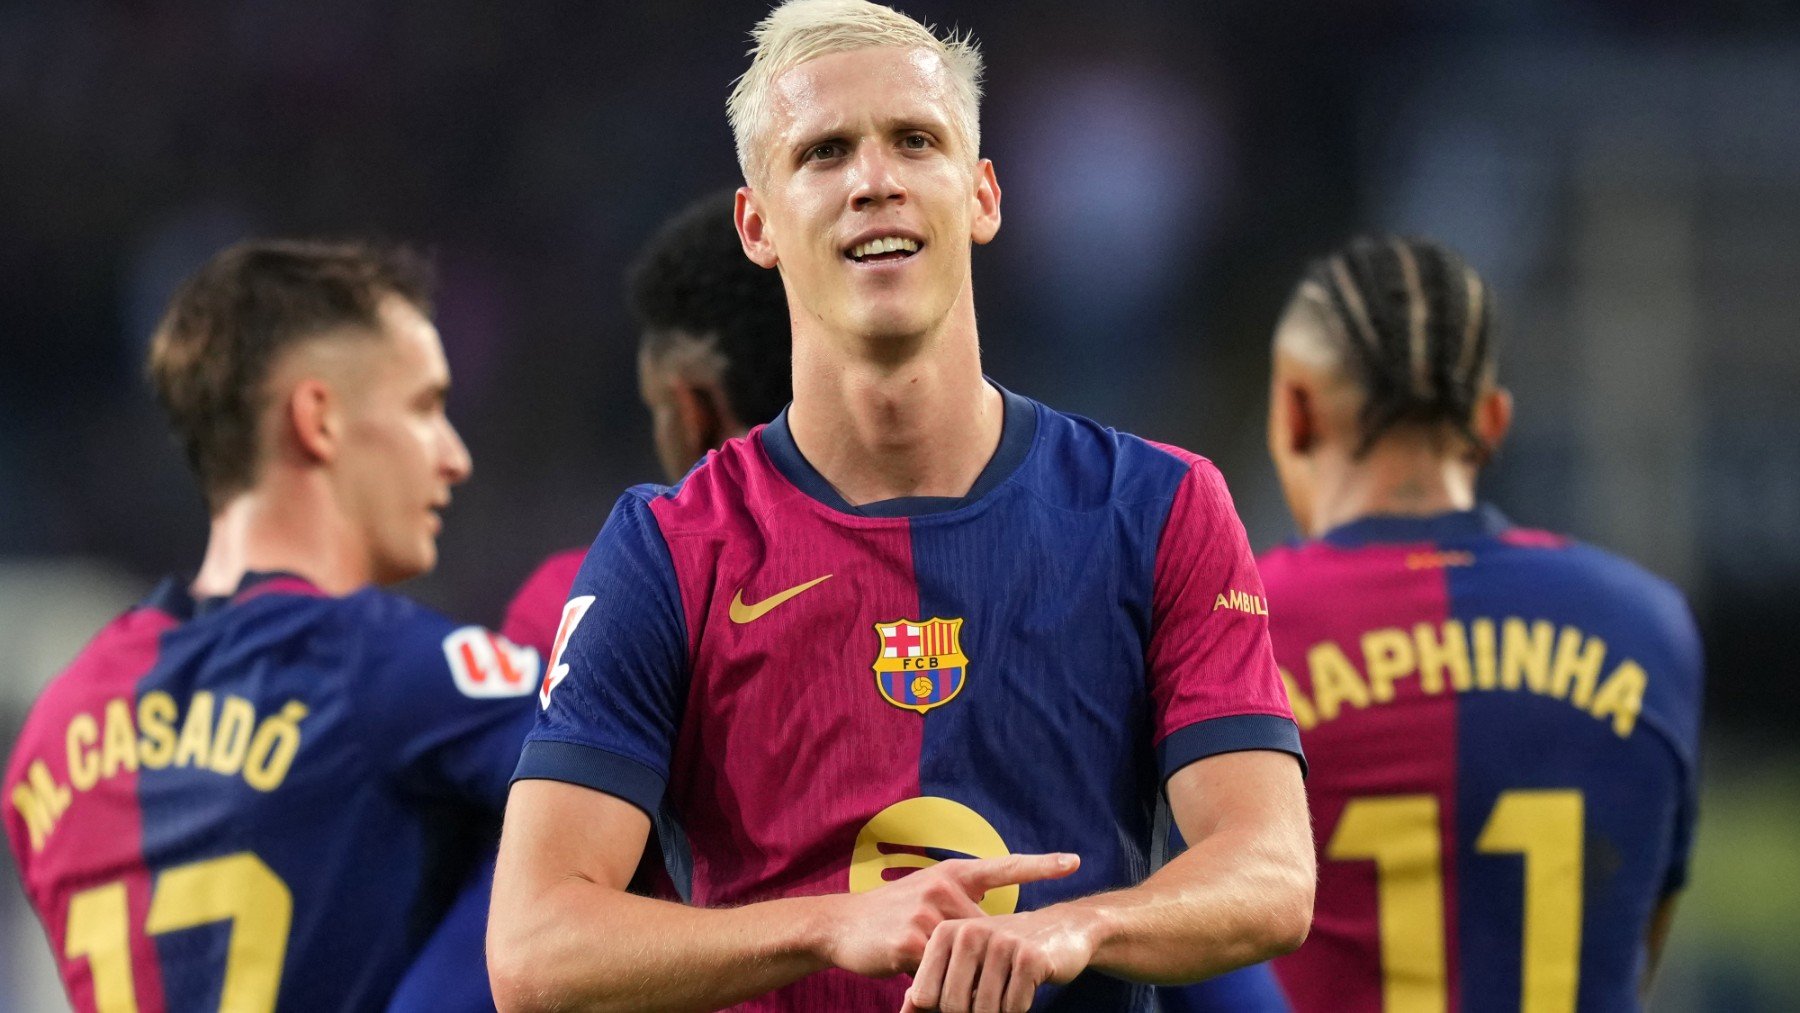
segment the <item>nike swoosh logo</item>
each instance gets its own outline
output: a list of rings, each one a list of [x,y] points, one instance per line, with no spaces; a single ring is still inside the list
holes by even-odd
[[[832,575],[828,574],[777,593],[759,602],[747,605],[742,600],[743,590],[739,588],[729,606],[729,617],[735,624],[747,624],[759,619],[775,608],[824,581],[830,579]]]

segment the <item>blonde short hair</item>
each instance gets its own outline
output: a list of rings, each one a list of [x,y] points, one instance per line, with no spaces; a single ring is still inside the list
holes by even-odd
[[[740,169],[751,183],[764,167],[755,148],[768,115],[772,83],[782,74],[796,66],[827,55],[866,48],[895,47],[924,49],[937,55],[947,70],[955,97],[950,119],[968,143],[971,161],[979,151],[979,107],[983,66],[980,50],[969,33],[938,35],[932,26],[925,25],[889,7],[866,0],[788,0],[775,8],[752,30],[751,66],[735,83],[727,102],[728,121],[732,127]]]

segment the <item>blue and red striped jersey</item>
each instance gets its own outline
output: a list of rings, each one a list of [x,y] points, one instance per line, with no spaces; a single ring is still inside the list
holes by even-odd
[[[714,452],[675,488],[639,487],[622,498],[587,556],[563,613],[540,716],[515,775],[584,784],[669,816],[684,830],[693,866],[684,892],[698,905],[725,906],[798,895],[869,890],[945,857],[1070,850],[1084,859],[1073,877],[991,891],[982,904],[990,913],[1027,909],[1140,881],[1149,867],[1155,801],[1168,774],[1197,758],[1242,748],[1299,752],[1298,738],[1268,645],[1260,579],[1221,478],[1209,462],[1007,394],[1003,435],[995,455],[964,498],[911,498],[850,507],[799,453],[783,417]],[[907,979],[870,980],[832,969],[747,1004],[748,1009],[899,1008]],[[1039,1009],[1151,1009],[1151,989],[1092,972],[1039,995]]]
[[[374,588],[335,598],[293,575],[252,574],[233,597],[195,602],[173,580],[102,630],[36,702],[6,769],[4,821],[28,894],[48,933],[71,1003],[82,1011],[190,1009],[380,1009],[498,826],[510,771],[531,721],[540,668],[537,653]]]
[[[1559,536],[1517,528],[1491,507],[1428,518],[1372,517],[1337,528],[1320,539],[1273,551],[1261,561],[1272,613],[1273,641],[1313,769],[1308,783],[1321,869],[1313,929],[1303,948],[1274,964],[1297,1010],[1365,1011],[1634,1009],[1654,906],[1683,883],[1694,814],[1702,673],[1699,641],[1683,599],[1672,587],[1617,557]]]

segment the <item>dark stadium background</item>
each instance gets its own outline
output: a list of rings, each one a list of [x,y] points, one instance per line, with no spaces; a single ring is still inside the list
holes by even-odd
[[[1708,640],[1708,785],[1694,879],[1679,920],[1660,996],[1662,1009],[1799,1009],[1800,755],[1792,730],[1800,698],[1800,134],[1800,8],[1780,0],[1350,0],[965,4],[926,0],[904,10],[978,32],[990,62],[983,138],[1004,189],[1005,228],[975,261],[988,371],[1014,389],[1210,455],[1225,469],[1258,548],[1291,535],[1262,445],[1267,333],[1301,262],[1357,229],[1427,233],[1461,247],[1500,289],[1504,371],[1519,400],[1519,426],[1485,491],[1522,522],[1563,529],[1636,558],[1687,590]],[[337,0],[174,4],[49,0],[0,4],[0,748],[8,747],[33,693],[97,625],[164,572],[193,566],[204,542],[204,513],[139,377],[144,340],[174,283],[218,246],[248,234],[376,235],[428,245],[442,268],[441,326],[457,379],[451,410],[478,462],[449,517],[441,570],[406,590],[457,615],[491,621],[526,570],[550,550],[590,540],[621,487],[656,475],[636,383],[620,273],[662,217],[737,173],[721,105],[763,4],[684,0],[639,5]],[[0,873],[0,1012],[57,1006],[47,950],[7,866]]]

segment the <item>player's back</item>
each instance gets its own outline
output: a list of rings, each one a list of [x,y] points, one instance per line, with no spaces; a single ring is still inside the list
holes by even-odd
[[[1484,509],[1429,518],[1374,517],[1337,528],[1320,540],[1274,551],[1262,560],[1273,639],[1311,764],[1309,793],[1321,860],[1314,923],[1308,943],[1275,966],[1297,1010],[1635,1010],[1649,924],[1658,901],[1681,885],[1692,822],[1701,675],[1698,639],[1679,593],[1618,557],[1562,538],[1512,527],[1496,510]]]
[[[72,1001],[78,1009],[379,1009],[474,856],[469,831],[491,823],[504,799],[506,764],[481,743],[519,742],[530,720],[536,656],[376,589],[331,598],[295,577],[253,575],[234,599],[193,603],[172,583],[104,629],[35,705],[7,770],[7,825],[30,898],[43,920]],[[481,696],[481,680],[505,681],[509,671],[525,689]]]

